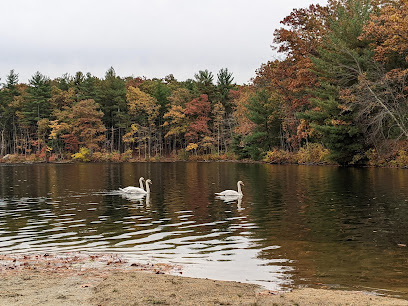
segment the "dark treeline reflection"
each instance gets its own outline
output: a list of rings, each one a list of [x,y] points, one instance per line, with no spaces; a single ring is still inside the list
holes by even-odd
[[[349,287],[372,288],[392,290],[397,294],[407,295],[408,251],[403,245],[408,243],[408,183],[406,170],[388,169],[354,169],[331,167],[277,166],[261,164],[227,163],[176,163],[66,164],[0,166],[0,246],[2,251],[60,251],[75,250],[121,252],[139,257],[207,265],[216,269],[227,267],[224,273],[232,275],[231,279],[240,279],[236,275],[244,273],[243,279],[284,285],[322,283]],[[140,176],[153,180],[151,195],[142,199],[126,198],[118,192],[118,187],[137,186]],[[224,202],[216,198],[214,193],[226,189],[236,189],[237,180],[245,181],[243,201]],[[230,263],[238,267],[228,269]]]

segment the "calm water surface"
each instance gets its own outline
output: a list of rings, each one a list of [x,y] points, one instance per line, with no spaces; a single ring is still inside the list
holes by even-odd
[[[386,169],[344,169],[332,167],[285,166],[258,164],[224,163],[180,163],[5,165],[0,165],[0,252],[51,252],[72,251],[95,252],[116,252],[136,260],[174,263],[186,266],[182,275],[257,283],[272,289],[280,289],[291,286],[324,284],[335,287],[364,290],[378,290],[408,298],[408,248],[399,246],[408,243],[408,170]],[[138,186],[139,176],[152,179],[153,183],[150,197],[139,199],[125,198],[118,192],[118,188],[131,185]],[[226,189],[236,189],[237,180],[245,181],[243,201],[225,202],[215,198],[214,193]]]

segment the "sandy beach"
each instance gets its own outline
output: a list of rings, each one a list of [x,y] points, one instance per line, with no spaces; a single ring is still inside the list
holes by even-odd
[[[92,254],[71,253],[67,254],[39,254],[33,255],[13,254],[0,254],[0,269],[2,281],[0,283],[0,305],[155,305],[159,304],[164,305],[408,305],[408,301],[402,299],[380,296],[365,292],[316,289],[308,288],[294,289],[289,292],[270,291],[256,285],[242,283],[182,277],[182,268],[165,264],[140,264],[126,261],[115,255],[103,254]]]

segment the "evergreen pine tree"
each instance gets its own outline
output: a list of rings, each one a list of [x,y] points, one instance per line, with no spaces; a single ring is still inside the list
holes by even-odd
[[[218,99],[223,105],[225,109],[226,114],[230,114],[232,111],[231,99],[230,94],[230,90],[235,88],[236,86],[233,82],[234,78],[227,68],[223,69],[221,69],[217,75],[217,93]]]
[[[39,120],[49,117],[51,112],[49,99],[51,98],[51,83],[49,78],[43,75],[37,71],[29,81],[29,86],[27,92],[28,94],[23,107],[22,114],[23,116],[21,122],[26,126],[35,126]]]
[[[213,83],[214,77],[212,73],[206,69],[205,70],[201,70],[197,73],[195,75],[195,95],[198,96],[204,94],[206,94],[211,102],[214,100],[215,88]]]
[[[280,134],[281,120],[279,102],[280,104],[280,99],[276,94],[272,94],[265,89],[263,89],[258,91],[251,97],[247,106],[248,110],[248,117],[256,126],[253,132],[244,139],[246,150],[253,159],[257,160],[261,158],[263,153],[280,144]]]
[[[331,152],[331,159],[341,164],[346,165],[356,161],[362,155],[365,145],[363,134],[357,118],[355,105],[345,102],[341,97],[342,90],[349,88],[358,82],[358,76],[357,65],[369,74],[372,64],[372,52],[367,42],[359,39],[365,25],[368,21],[373,8],[369,1],[361,0],[349,0],[339,3],[329,23],[329,32],[324,36],[317,56],[311,59],[315,66],[315,71],[319,78],[320,87],[312,90],[315,96],[312,102],[313,108],[297,115],[301,118],[308,119],[316,132],[311,141],[321,141]]]
[[[126,120],[127,113],[126,94],[126,85],[124,80],[115,74],[116,73],[112,66],[105,74],[105,78],[100,85],[100,90],[98,93],[99,97],[96,101],[100,104],[103,112],[104,113],[103,122],[109,134],[110,150],[112,151],[116,149],[120,150],[122,146],[122,136],[123,132],[122,130],[123,124]],[[92,78],[87,77],[88,85],[92,85]]]
[[[9,105],[13,102],[14,97],[20,95],[17,87],[18,83],[18,74],[15,73],[12,69],[9,74],[6,78],[6,82],[2,90],[0,90],[0,156],[6,155],[7,150],[6,146],[9,139],[10,140],[12,132],[11,132],[14,126],[12,123],[16,121],[15,114],[15,110]]]

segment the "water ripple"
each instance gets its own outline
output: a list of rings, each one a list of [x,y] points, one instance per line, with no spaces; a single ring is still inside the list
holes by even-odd
[[[322,282],[341,284],[352,282],[357,287],[363,274],[365,284],[373,287],[385,285],[395,290],[408,273],[405,249],[397,244],[407,244],[408,218],[408,184],[403,171],[364,169],[358,170],[324,167],[301,167],[239,164],[231,163],[175,163],[42,165],[0,167],[0,252],[43,252],[60,251],[117,252],[136,260],[163,261],[186,265],[184,275],[253,282],[275,289],[295,283],[299,285]],[[151,178],[153,182],[151,195],[140,200],[122,196],[118,187],[137,185],[139,176]],[[215,198],[214,192],[235,187],[237,179],[245,182],[243,200],[226,203]]]

